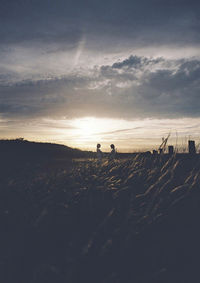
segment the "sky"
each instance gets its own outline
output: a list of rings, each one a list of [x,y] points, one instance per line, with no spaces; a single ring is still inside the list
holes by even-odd
[[[95,150],[96,144],[100,142],[103,150],[108,151],[110,143],[114,143],[119,151],[130,151],[152,149],[158,146],[164,137],[171,133],[169,142],[183,148],[187,147],[187,138],[195,139],[198,144],[200,140],[200,12],[200,2],[195,0],[126,0],[122,1],[116,0],[72,0],[21,0],[15,1],[0,0],[0,138],[14,138],[23,137],[30,140],[60,143],[83,149]]]

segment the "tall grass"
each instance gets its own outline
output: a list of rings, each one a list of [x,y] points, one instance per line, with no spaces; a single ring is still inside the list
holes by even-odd
[[[66,162],[36,163],[24,166],[15,174],[15,168],[1,178],[0,203],[0,213],[2,230],[0,236],[1,253],[0,258],[0,274],[1,282],[39,283],[68,282],[72,283],[85,282],[110,283],[125,282],[199,282],[198,263],[198,258],[200,250],[199,240],[200,234],[199,224],[200,180],[200,156],[180,155],[160,155],[156,156],[139,154],[129,159],[116,160],[112,162],[104,161],[100,167],[94,159],[76,159],[73,163]]]

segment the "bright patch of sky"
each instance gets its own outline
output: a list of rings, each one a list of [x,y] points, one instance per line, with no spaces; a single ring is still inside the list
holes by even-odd
[[[102,144],[102,150],[109,151],[109,144],[114,143],[119,152],[132,152],[137,151],[157,149],[161,143],[162,137],[166,137],[170,133],[169,144],[173,145],[181,151],[186,150],[188,139],[195,139],[198,147],[200,140],[200,118],[168,119],[152,119],[136,120],[112,119],[88,117],[80,118],[68,120],[43,119],[40,121],[31,121],[28,123],[22,122],[24,123],[0,120],[1,134],[0,139],[6,136],[9,138],[23,137],[27,139],[48,142],[59,143],[86,150],[94,150],[95,152],[97,142]],[[17,129],[12,125],[16,123],[18,125]]]
[[[57,142],[84,149],[95,149],[96,142],[101,142],[107,151],[110,143],[115,143],[119,150],[136,150],[150,148],[160,143],[162,137],[172,131],[171,143],[177,143],[177,134],[181,145],[186,137],[192,136],[198,140],[200,112],[200,39],[199,35],[200,25],[199,11],[200,3],[195,0],[148,0],[122,0],[82,1],[20,0],[18,1],[4,1],[0,13],[0,137],[7,138],[23,137],[33,140]]]

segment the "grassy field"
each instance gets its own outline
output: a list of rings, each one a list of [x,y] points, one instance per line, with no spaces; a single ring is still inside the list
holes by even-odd
[[[0,242],[0,282],[27,283],[86,283],[90,282],[97,283],[153,283],[157,282],[176,283],[200,282],[199,266],[200,248],[200,155],[148,156],[138,154],[131,158],[118,160],[110,163],[106,159],[100,167],[94,159],[77,159],[57,158],[49,160],[45,159],[23,160],[9,159],[0,161],[1,178],[0,183],[0,221],[1,225]]]

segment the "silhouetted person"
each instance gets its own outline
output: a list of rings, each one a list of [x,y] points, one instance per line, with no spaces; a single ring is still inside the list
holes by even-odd
[[[102,151],[100,150],[101,144],[97,144],[97,160],[98,164],[101,164],[103,155]]]
[[[111,144],[110,147],[111,147],[111,151],[109,156],[109,160],[114,160],[116,155],[116,152],[114,144]]]

